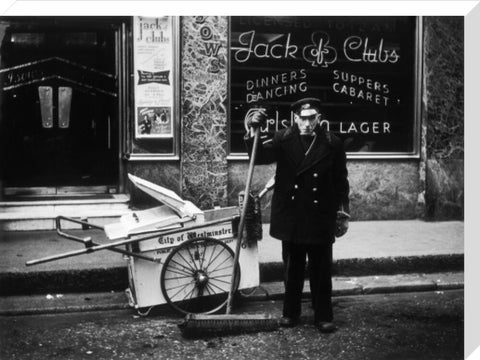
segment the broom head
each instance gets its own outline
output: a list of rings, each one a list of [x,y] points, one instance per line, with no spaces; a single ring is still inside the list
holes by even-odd
[[[181,330],[183,336],[187,338],[201,338],[225,335],[239,334],[246,333],[264,331],[273,331],[279,329],[279,323],[278,319],[266,314],[236,314],[216,315],[194,314],[187,314],[183,322],[178,325]]]

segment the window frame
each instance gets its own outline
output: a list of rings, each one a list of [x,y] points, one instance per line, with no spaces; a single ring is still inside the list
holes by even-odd
[[[421,135],[422,103],[423,55],[423,22],[421,16],[415,16],[415,28],[414,32],[415,42],[413,46],[414,58],[414,67],[413,72],[414,82],[413,105],[413,120],[412,124],[413,148],[411,152],[347,152],[347,159],[421,159]],[[232,92],[231,80],[232,76],[231,45],[232,23],[232,15],[229,18],[228,57],[229,64],[228,79],[228,105],[227,112],[228,116],[227,141],[227,160],[248,160],[248,154],[246,152],[232,152],[231,145],[231,108]]]
[[[144,151],[136,152],[134,144],[136,141],[145,142],[145,139],[135,139],[135,76],[134,71],[136,71],[134,61],[134,17],[131,16],[128,34],[129,42],[128,40],[129,49],[128,64],[125,64],[125,68],[128,69],[128,82],[127,86],[130,96],[128,100],[127,115],[128,122],[124,136],[124,144],[126,145],[123,157],[128,161],[163,161],[167,160],[172,161],[180,160],[181,127],[180,100],[180,60],[181,56],[180,51],[180,21],[178,16],[169,16],[172,20],[172,42],[171,46],[172,56],[172,82],[173,92],[171,118],[172,116],[173,133],[171,151],[163,152],[154,152]],[[156,139],[148,139],[147,143],[162,142],[161,138]]]

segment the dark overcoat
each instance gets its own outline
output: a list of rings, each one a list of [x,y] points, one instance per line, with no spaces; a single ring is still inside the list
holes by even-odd
[[[270,235],[280,240],[305,244],[318,244],[335,241],[336,214],[339,209],[349,213],[349,186],[345,152],[341,140],[333,134],[318,126],[315,130],[316,135],[307,155],[299,134],[298,128],[295,123],[292,127],[278,131],[274,135],[273,139],[259,143],[256,159],[256,164],[268,164],[276,162],[275,185],[272,199]],[[253,139],[247,139],[247,147],[251,153]]]

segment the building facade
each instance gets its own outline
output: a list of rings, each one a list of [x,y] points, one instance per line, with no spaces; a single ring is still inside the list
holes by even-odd
[[[1,221],[4,229],[22,230],[11,221],[31,219],[42,212],[44,220],[62,211],[82,217],[105,210],[106,218],[121,214],[126,208],[147,206],[151,200],[133,188],[126,176],[130,173],[173,190],[203,209],[236,205],[239,191],[243,189],[248,161],[243,143],[244,119],[249,109],[260,106],[268,108],[269,121],[261,133],[265,136],[292,121],[287,104],[301,97],[314,96],[323,100],[325,113],[321,123],[341,137],[347,149],[353,220],[374,220],[422,218],[434,220],[463,219],[463,17],[244,17],[198,16],[194,17],[45,17],[41,18],[5,17],[0,19],[1,142],[2,156],[0,175]],[[258,191],[274,173],[274,166],[258,166],[252,187]],[[268,221],[268,199],[265,205],[264,218]]]

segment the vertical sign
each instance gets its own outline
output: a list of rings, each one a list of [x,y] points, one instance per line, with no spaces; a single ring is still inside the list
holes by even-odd
[[[173,101],[174,97],[173,80],[174,73],[173,66],[173,18],[167,16],[158,18],[142,17],[134,17],[134,68],[135,90],[135,138],[173,138]]]

